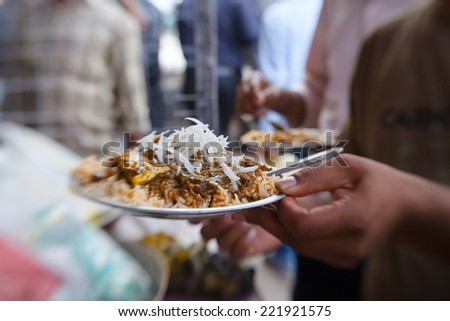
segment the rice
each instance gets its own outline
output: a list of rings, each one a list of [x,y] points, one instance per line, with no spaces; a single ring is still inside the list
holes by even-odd
[[[227,142],[223,136],[217,137],[209,130],[208,126],[196,120],[191,120],[196,124],[176,132],[177,138],[173,134],[168,136],[151,134],[145,138],[145,142],[153,143],[139,155],[135,155],[130,151],[114,159],[115,167],[108,167],[102,166],[104,161],[91,156],[83,160],[79,167],[73,172],[74,177],[82,188],[84,192],[97,198],[106,199],[136,206],[145,206],[163,208],[195,208],[222,207],[242,204],[259,200],[269,197],[277,193],[275,186],[276,177],[266,175],[271,169],[264,164],[255,162],[252,158],[244,156],[234,157],[230,152],[225,150],[211,158],[207,148],[212,141],[226,148]],[[188,132],[197,139],[194,147],[184,144],[180,144],[180,137],[187,137]]]
[[[125,178],[121,178],[117,173],[109,177],[98,181],[92,180],[93,173],[98,176],[100,172],[101,161],[99,159],[94,165],[91,159],[86,159],[82,163],[74,172],[75,177],[82,187],[84,192],[95,197],[132,205],[164,208],[196,208],[219,207],[242,204],[266,198],[277,193],[275,186],[276,177],[268,176],[265,172],[261,172],[258,176],[254,175],[254,180],[250,180],[245,185],[241,185],[237,191],[230,189],[226,189],[219,185],[216,191],[208,197],[203,198],[201,194],[194,194],[186,190],[181,192],[176,186],[168,187],[161,196],[150,192],[149,186],[141,185],[131,185]]]

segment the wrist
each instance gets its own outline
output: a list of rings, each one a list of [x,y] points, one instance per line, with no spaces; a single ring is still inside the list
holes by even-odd
[[[273,109],[278,112],[285,116],[288,120],[290,126],[295,127],[299,126],[304,119],[305,115],[305,106],[303,98],[299,93],[292,91],[279,88],[276,98],[277,102],[276,104],[273,104]]]

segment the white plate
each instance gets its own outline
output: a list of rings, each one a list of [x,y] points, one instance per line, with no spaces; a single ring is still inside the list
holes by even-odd
[[[81,186],[74,180],[72,182],[72,189],[81,196],[99,203],[121,209],[131,214],[138,216],[159,218],[168,219],[204,219],[215,218],[225,216],[235,212],[268,205],[278,201],[285,197],[285,194],[276,194],[264,199],[244,204],[221,207],[197,208],[161,208],[157,207],[135,206],[110,200],[106,198],[99,198],[84,192]]]

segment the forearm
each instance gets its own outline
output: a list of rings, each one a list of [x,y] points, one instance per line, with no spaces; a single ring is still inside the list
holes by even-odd
[[[450,264],[450,253],[449,249],[450,243],[450,189],[443,186],[411,175],[409,178],[410,182],[407,194],[404,222],[401,229],[401,235],[403,239],[412,245]]]

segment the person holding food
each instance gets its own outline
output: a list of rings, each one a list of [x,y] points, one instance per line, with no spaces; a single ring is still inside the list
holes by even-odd
[[[281,191],[297,197],[312,193],[316,189],[308,185],[308,175],[312,175],[314,180],[325,190],[330,190],[334,200],[331,204],[306,212],[315,216],[315,226],[310,225],[297,210],[298,226],[308,226],[308,230],[300,237],[317,238],[315,252],[297,242],[299,252],[331,264],[350,267],[355,261],[336,249],[353,247],[353,258],[367,257],[363,275],[362,298],[384,300],[390,299],[403,300],[448,299],[450,283],[448,250],[444,256],[440,250],[450,244],[448,237],[448,209],[438,208],[448,196],[448,189],[412,176],[368,162],[361,172],[360,161],[347,156],[350,169],[338,169],[348,175],[341,185],[332,170],[318,168],[301,172],[289,183],[280,182],[278,186]],[[450,152],[448,142],[450,136],[448,119],[450,98],[446,84],[450,83],[448,63],[450,31],[448,21],[450,14],[450,0],[433,0],[417,7],[378,29],[364,44],[353,81],[351,119],[345,135],[350,138],[350,151],[447,186],[450,182],[449,156]],[[359,238],[358,233],[346,239],[342,237],[339,226],[343,222],[362,226],[367,237]],[[288,207],[284,201],[278,206],[277,219],[290,215],[296,206],[291,200]],[[212,227],[220,222],[206,224],[203,234],[207,237],[224,238],[232,229],[214,235]],[[347,209],[348,220],[344,219],[337,214],[332,226],[327,219],[328,214],[340,212],[340,207]],[[249,245],[239,241],[242,237],[226,243],[247,247],[238,252],[253,251]],[[327,240],[317,230],[334,229],[335,234]],[[329,178],[337,180],[334,186],[328,185]],[[368,168],[372,168],[377,177],[370,176]]]
[[[388,1],[384,0],[359,1],[337,0],[324,0],[321,12],[307,61],[304,81],[287,90],[275,85],[257,73],[241,82],[236,91],[236,108],[240,114],[264,115],[269,107],[285,116],[291,127],[316,127],[322,130],[331,130],[337,135],[341,134],[345,128],[349,112],[349,94],[351,77],[357,56],[365,37],[384,21],[414,5],[419,1],[403,0]],[[302,286],[302,292],[294,295],[300,299],[359,299],[359,269],[352,272],[330,268],[324,264],[299,255],[297,276]],[[321,290],[316,286],[318,282],[325,282]]]
[[[266,209],[252,209],[233,216],[219,219],[220,225],[210,221],[202,229],[203,236],[207,239],[216,237],[221,246],[229,249],[234,256],[240,257],[256,253],[281,241],[293,247],[299,252],[332,265],[344,268],[351,268],[378,250],[380,245],[393,239],[401,240],[410,247],[411,251],[425,253],[448,268],[444,270],[448,275],[450,260],[448,246],[450,242],[450,188],[371,160],[348,154],[343,154],[342,158],[349,166],[342,166],[336,162],[331,166],[323,165],[298,171],[295,175],[278,181],[276,185],[281,192],[289,195],[278,203],[276,212]],[[363,291],[363,299],[399,299],[400,294],[403,299],[422,299],[449,300],[448,283],[436,276],[433,291],[420,293],[412,292],[397,293],[393,292],[384,293],[382,297],[373,297],[370,293]],[[333,196],[333,201],[329,204],[319,206],[309,210],[297,202],[296,198],[315,193],[328,190]],[[266,239],[264,243],[254,242],[263,227],[279,240]],[[390,283],[396,280],[387,278],[380,280],[367,278],[363,287],[367,292],[373,286],[373,282]],[[410,271],[404,271],[414,277],[415,272],[413,265]],[[401,277],[396,270],[390,272],[397,277]],[[417,290],[413,283],[411,290]]]
[[[285,116],[291,127],[317,127],[341,132],[345,126],[348,115],[349,103],[349,92],[351,77],[356,59],[362,43],[367,35],[371,33],[381,22],[415,4],[418,0],[373,0],[369,1],[325,0],[322,9],[307,61],[304,81],[296,85],[291,89],[285,89],[270,82],[258,72],[242,80],[236,90],[236,109],[241,115],[246,113],[258,116],[266,113],[269,107]]]
[[[264,77],[273,84],[285,88],[290,88],[304,78],[306,61],[323,2],[322,0],[277,0],[262,11],[257,50],[258,63],[259,69]],[[269,130],[273,129],[272,123],[277,123],[286,126],[287,122],[283,116],[270,109],[263,117],[259,117],[257,121],[257,128],[261,130]]]
[[[450,137],[450,93],[448,86],[450,82],[450,23],[450,0],[432,0],[422,4],[376,30],[365,43],[360,55],[353,81],[351,95],[351,115],[345,135],[350,141],[349,151],[447,186],[450,186],[450,146],[448,142]],[[367,297],[375,299],[383,298],[414,299],[450,298],[450,267],[448,263],[440,261],[422,251],[414,249],[406,242],[395,237],[381,244],[371,255],[365,266],[365,279],[370,280],[365,289]],[[416,234],[426,233],[427,226],[423,225],[423,230],[417,229]],[[430,211],[429,215],[433,217],[436,213]],[[440,222],[440,217],[435,217],[436,222]]]

